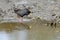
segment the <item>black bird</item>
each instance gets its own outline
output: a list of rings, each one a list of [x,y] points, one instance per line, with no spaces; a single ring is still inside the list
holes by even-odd
[[[21,17],[27,16],[32,12],[28,9],[27,8],[23,9],[14,9],[14,11],[17,15]]]

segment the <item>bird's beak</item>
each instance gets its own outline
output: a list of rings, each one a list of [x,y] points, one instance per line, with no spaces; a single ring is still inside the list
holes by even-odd
[[[28,16],[28,17],[32,17],[32,13],[31,12]]]
[[[33,18],[31,19],[34,20],[35,18],[31,12],[28,16],[29,17]]]

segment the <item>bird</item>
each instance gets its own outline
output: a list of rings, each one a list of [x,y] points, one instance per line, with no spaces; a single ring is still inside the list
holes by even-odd
[[[17,15],[18,18],[22,20],[20,21],[23,21],[23,17],[26,16],[28,16],[31,12],[29,9],[31,8],[27,8],[21,9],[15,8],[14,11]]]
[[[32,12],[28,9],[27,8],[23,9],[14,9],[14,11],[17,15],[21,17],[27,16]]]

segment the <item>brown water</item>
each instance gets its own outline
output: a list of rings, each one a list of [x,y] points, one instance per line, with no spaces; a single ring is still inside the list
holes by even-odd
[[[32,29],[28,32],[30,32],[29,39],[32,40],[60,40],[60,27],[58,25],[55,29],[54,27],[52,28],[51,26],[47,26],[43,23],[40,22],[40,20],[38,20],[33,24],[32,25]]]
[[[3,30],[7,29],[9,31],[16,30],[16,26],[25,26],[24,29],[26,28],[30,30],[28,30],[29,32],[29,33],[28,37],[29,35],[28,40],[60,40],[60,27],[57,26],[55,29],[53,26],[53,28],[50,26],[46,26],[45,23],[41,23],[40,20],[35,21],[37,20],[35,20],[33,23],[26,25],[27,24],[17,23],[4,23],[0,24],[0,30],[5,29]],[[29,28],[31,25],[32,28],[31,29]],[[17,30],[20,30],[18,27]],[[28,27],[28,25],[29,25],[29,26]]]
[[[29,26],[28,25],[24,23],[12,22],[3,22],[5,23],[0,23],[0,30],[3,31],[3,30],[6,31],[11,31],[11,32],[15,30],[19,30],[17,31],[24,29],[29,29]]]

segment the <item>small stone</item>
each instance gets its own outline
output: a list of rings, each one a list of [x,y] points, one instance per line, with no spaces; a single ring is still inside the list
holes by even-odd
[[[33,26],[29,26],[29,29],[33,28],[31,27]]]

